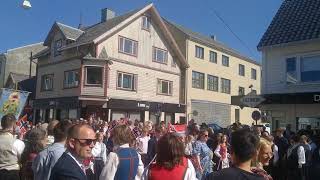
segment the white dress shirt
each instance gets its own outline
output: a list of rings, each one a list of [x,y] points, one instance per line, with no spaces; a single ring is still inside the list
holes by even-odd
[[[144,136],[146,137],[139,137],[138,140],[138,152],[141,154],[147,154],[148,148],[148,142],[150,139],[150,137],[148,136]]]
[[[96,143],[93,149],[92,148],[92,153],[94,157],[98,157],[102,158],[103,162],[106,163],[107,156],[105,155],[107,154],[106,151],[106,145],[104,143],[96,142]]]
[[[117,168],[119,164],[119,159],[117,154],[113,152],[110,152],[107,158],[106,163],[100,175],[99,180],[114,180],[115,175],[117,171]],[[141,177],[144,170],[144,166],[142,162],[140,154],[138,153],[139,162],[137,172],[137,176],[136,174],[135,180],[141,180]],[[129,148],[129,144],[125,144],[120,146],[118,147],[120,148]]]
[[[274,144],[273,149],[273,163],[275,166],[278,161],[279,159],[279,155],[278,151],[279,153],[278,146]]]

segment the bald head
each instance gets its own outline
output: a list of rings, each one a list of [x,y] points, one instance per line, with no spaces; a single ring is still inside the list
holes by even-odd
[[[70,128],[68,132],[68,138],[71,139],[69,138],[84,139],[88,139],[86,138],[93,136],[91,135],[95,136],[95,133],[91,126],[84,124],[78,124],[80,125],[75,125]]]

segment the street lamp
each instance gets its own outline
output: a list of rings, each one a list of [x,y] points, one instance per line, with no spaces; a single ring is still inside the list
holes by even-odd
[[[32,7],[30,1],[28,0],[24,0],[22,4],[22,7],[25,9],[30,9]]]

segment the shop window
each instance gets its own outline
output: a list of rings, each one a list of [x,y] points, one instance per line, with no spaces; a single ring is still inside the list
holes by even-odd
[[[86,85],[102,86],[103,72],[103,67],[88,66],[87,68],[86,66]]]
[[[73,70],[71,71],[66,71],[64,74],[64,88],[69,88],[78,87],[79,83],[79,71],[77,70]]]
[[[42,76],[41,89],[43,91],[49,91],[53,90],[53,79],[54,75],[52,74],[46,74],[48,75],[44,75]]]
[[[158,79],[158,94],[168,95],[172,95],[173,83],[172,81],[162,80],[163,79]]]

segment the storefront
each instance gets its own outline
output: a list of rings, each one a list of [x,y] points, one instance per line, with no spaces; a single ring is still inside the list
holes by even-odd
[[[269,94],[261,95],[265,100],[258,107],[266,116],[266,120],[272,124],[272,131],[280,127],[284,128],[287,124],[291,124],[293,130],[297,130],[305,128],[308,125],[315,129],[320,129],[320,92],[306,92],[304,93],[297,93],[275,94]],[[241,107],[245,107],[245,105],[241,103],[240,99],[244,96],[232,96],[232,104],[237,105]]]
[[[113,99],[108,100],[108,108],[110,117],[109,120],[117,120],[121,118],[128,118],[131,120],[138,120],[145,121],[149,120],[155,123],[162,121],[173,123],[180,122],[184,120],[185,114],[185,105],[178,104],[164,103],[157,102],[139,101],[131,100]]]

